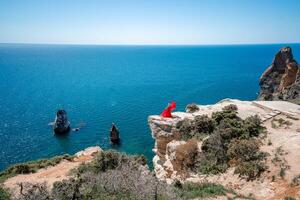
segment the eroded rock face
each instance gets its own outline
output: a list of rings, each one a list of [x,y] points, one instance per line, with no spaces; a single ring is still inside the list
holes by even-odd
[[[167,146],[167,155],[169,159],[172,164],[174,171],[175,171],[184,178],[188,176],[189,174],[189,168],[193,166],[195,161],[195,157],[197,156],[200,151],[200,149],[198,149],[198,142],[195,140],[191,140],[186,142],[184,141],[176,141],[170,142]]]
[[[56,116],[54,124],[53,129],[56,134],[61,134],[66,133],[70,131],[70,121],[69,123],[66,111],[61,109],[62,110],[58,110]]]
[[[258,99],[262,100],[289,100],[300,99],[300,72],[298,63],[294,60],[291,47],[284,47],[276,54],[274,59],[272,63],[261,76],[259,84],[261,89]]]
[[[189,141],[182,141],[181,137],[182,137],[177,127],[185,119],[182,117],[168,118],[164,118],[160,116],[150,116],[148,120],[151,130],[152,136],[155,140],[155,146],[153,150],[156,154],[153,160],[154,165],[154,169],[158,178],[162,180],[170,181],[184,179],[189,176],[189,167],[193,165],[195,156],[201,151],[201,145],[199,145],[197,141],[193,140]]]

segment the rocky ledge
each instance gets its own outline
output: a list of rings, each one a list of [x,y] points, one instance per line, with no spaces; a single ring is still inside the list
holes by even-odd
[[[280,49],[280,50],[275,56],[272,63],[265,71],[262,75],[260,79],[260,86],[261,90],[259,96],[259,100],[290,100],[296,102],[300,102],[300,71],[298,63],[294,60],[291,47],[285,47]]]
[[[248,195],[255,192],[255,199],[271,199],[275,197],[281,199],[292,190],[289,187],[290,183],[300,174],[300,169],[297,163],[300,163],[300,106],[286,101],[244,101],[229,99],[225,99],[213,105],[192,105],[197,107],[194,112],[190,113],[184,112],[173,112],[173,118],[163,118],[157,115],[149,116],[148,120],[152,135],[155,140],[155,146],[153,150],[156,154],[153,159],[154,170],[158,179],[171,183],[177,180],[199,182],[207,181],[221,184],[227,187],[239,191],[241,194]],[[266,127],[267,132],[264,138],[259,139],[261,143],[260,149],[269,154],[266,160],[267,169],[258,179],[250,181],[243,178],[234,172],[234,167],[229,167],[224,173],[212,175],[196,173],[188,167],[193,163],[194,156],[201,154],[202,148],[201,147],[206,138],[199,140],[194,140],[184,141],[179,128],[185,119],[194,119],[198,116],[204,115],[211,116],[213,112],[220,111],[225,107],[232,104],[236,105],[238,109],[237,115],[242,119],[246,119],[247,117],[257,115],[262,120],[264,128]],[[280,171],[282,165],[275,162],[279,149],[286,153],[281,154],[285,163],[286,168],[284,177],[276,179]],[[277,121],[283,121],[290,122],[285,125],[276,126]],[[298,192],[292,194],[300,198],[300,188],[296,188]]]

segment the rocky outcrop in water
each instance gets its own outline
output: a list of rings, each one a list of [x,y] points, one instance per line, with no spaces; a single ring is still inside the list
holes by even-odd
[[[276,54],[274,59],[272,63],[261,76],[259,84],[261,89],[258,99],[262,100],[290,100],[295,101],[300,100],[300,72],[298,63],[294,60],[291,47],[285,47],[280,49],[280,51]]]
[[[111,144],[119,144],[120,140],[119,132],[115,124],[112,124],[112,126],[110,130],[110,140]]]
[[[69,123],[66,111],[61,109],[62,110],[58,110],[56,114],[55,123],[54,121],[53,129],[56,134],[61,134],[66,133],[70,131],[70,121]]]

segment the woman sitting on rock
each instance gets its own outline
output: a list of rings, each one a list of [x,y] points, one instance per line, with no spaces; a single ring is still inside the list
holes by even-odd
[[[176,107],[176,102],[172,101],[172,102],[168,104],[168,105],[163,111],[161,114],[162,117],[168,118],[172,118],[172,114],[171,113]]]

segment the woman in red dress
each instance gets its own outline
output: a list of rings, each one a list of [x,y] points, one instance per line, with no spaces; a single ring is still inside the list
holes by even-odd
[[[168,104],[168,105],[163,111],[161,114],[162,117],[168,118],[172,118],[172,114],[171,113],[176,107],[176,102],[172,101],[172,102]]]

